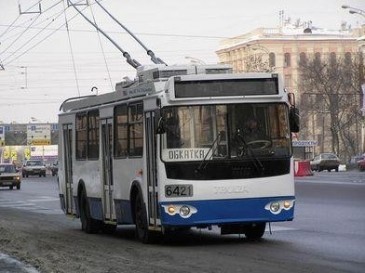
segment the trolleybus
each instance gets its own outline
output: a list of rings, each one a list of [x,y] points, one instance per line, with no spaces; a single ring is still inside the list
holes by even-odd
[[[144,243],[149,242],[156,231],[163,234],[193,228],[209,228],[217,226],[222,234],[243,234],[250,239],[262,238],[267,223],[293,220],[295,200],[291,133],[299,130],[298,112],[294,104],[293,95],[287,92],[279,75],[275,73],[257,73],[233,74],[227,65],[174,66],[154,65],[138,67],[136,80],[118,83],[114,92],[84,97],[70,98],[61,104],[59,118],[59,183],[61,207],[66,214],[80,218],[82,229],[88,233],[113,232],[118,225],[135,225],[137,238]]]

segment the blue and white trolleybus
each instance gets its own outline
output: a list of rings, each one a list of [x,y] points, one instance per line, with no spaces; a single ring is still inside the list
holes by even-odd
[[[70,98],[61,105],[59,117],[60,138],[59,143],[59,183],[61,207],[65,213],[80,218],[83,231],[90,233],[103,232],[113,232],[118,225],[131,224],[136,225],[136,236],[143,242],[150,242],[153,232],[174,232],[182,229],[219,227],[222,234],[243,234],[250,239],[262,238],[267,223],[293,220],[294,214],[295,196],[291,133],[298,131],[298,114],[292,94],[286,92],[280,76],[275,73],[259,73],[233,74],[230,67],[225,65],[204,65],[168,66],[158,65],[138,67],[136,80],[118,83],[114,92],[93,96]]]

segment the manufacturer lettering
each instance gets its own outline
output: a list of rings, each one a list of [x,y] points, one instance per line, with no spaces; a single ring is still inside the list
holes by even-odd
[[[248,194],[249,192],[246,188],[245,186],[216,186],[218,187],[214,187],[214,194],[231,194],[240,193],[244,193]]]

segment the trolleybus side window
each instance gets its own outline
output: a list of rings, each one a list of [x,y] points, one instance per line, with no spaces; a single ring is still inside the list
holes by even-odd
[[[129,155],[132,156],[142,156],[143,152],[143,106],[142,102],[137,104],[132,104],[128,106],[128,117],[129,125],[128,123],[129,135]]]
[[[99,111],[93,111],[88,113],[86,112],[78,113],[76,116],[76,158],[80,160],[85,159],[99,159]]]
[[[79,159],[86,159],[87,143],[87,113],[85,112],[83,113],[78,113],[76,116],[76,158]]]
[[[114,148],[115,146],[114,155],[116,157],[126,157],[128,154],[128,116],[127,105],[120,105],[115,108],[115,138],[115,143]]]
[[[98,159],[99,157],[99,112],[97,111],[93,111],[88,113],[88,150],[87,148],[88,154],[88,158],[91,159]]]

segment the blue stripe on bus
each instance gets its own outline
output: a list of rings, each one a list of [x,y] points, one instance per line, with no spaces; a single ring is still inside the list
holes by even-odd
[[[276,200],[294,200],[295,196],[287,196],[285,197],[270,197],[260,198],[216,200],[191,201],[181,202],[160,202],[161,220],[162,225],[171,226],[188,226],[211,225],[215,225],[228,223],[272,222],[285,221],[289,221],[293,220],[294,214],[294,207],[288,210],[282,210],[279,214],[275,215],[264,207],[269,203]],[[193,214],[188,218],[182,218],[178,213],[172,216],[166,213],[163,205],[171,205],[169,204],[182,205],[189,205],[194,207],[197,209],[197,213]]]

